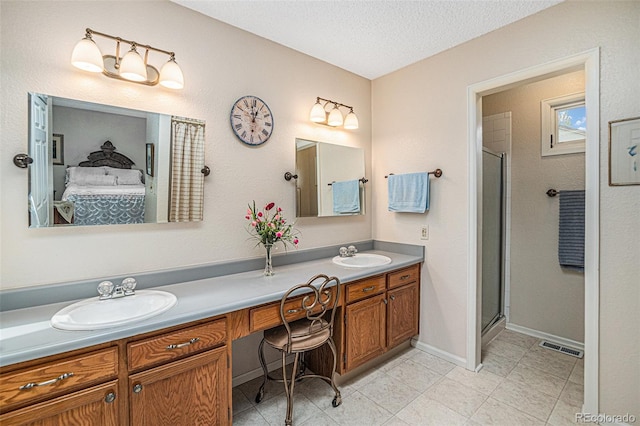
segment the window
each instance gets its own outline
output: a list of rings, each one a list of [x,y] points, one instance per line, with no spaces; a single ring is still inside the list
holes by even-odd
[[[586,112],[584,92],[543,100],[541,102],[541,155],[546,156],[585,152],[586,118]]]

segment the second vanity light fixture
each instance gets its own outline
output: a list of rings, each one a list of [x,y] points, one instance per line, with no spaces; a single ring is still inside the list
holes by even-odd
[[[331,100],[317,97],[316,103],[313,106],[310,113],[310,121],[321,124],[325,124],[334,127],[342,126],[346,129],[353,130],[358,129],[359,125],[357,116],[353,111],[353,107]],[[350,110],[344,118],[339,107],[343,107]],[[327,111],[327,106],[334,107]]]
[[[118,37],[95,31],[87,27],[85,37],[77,43],[73,51],[71,61],[74,66],[80,69],[91,72],[101,72],[108,77],[130,81],[152,86],[158,84],[171,89],[182,89],[184,85],[184,79],[182,71],[176,62],[174,53]],[[92,37],[96,35],[116,41],[115,55],[103,55]],[[159,73],[156,67],[147,64],[150,50],[168,55],[169,59],[162,67]],[[121,57],[120,52],[121,43],[129,45],[131,49]],[[145,50],[144,59],[138,52],[138,47]]]

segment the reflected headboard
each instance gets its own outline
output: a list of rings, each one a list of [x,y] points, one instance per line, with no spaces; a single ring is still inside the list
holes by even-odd
[[[135,163],[125,155],[115,152],[116,148],[111,141],[108,140],[101,145],[101,150],[92,152],[87,156],[88,160],[79,163],[79,167],[95,167],[106,166],[123,169],[131,169]]]

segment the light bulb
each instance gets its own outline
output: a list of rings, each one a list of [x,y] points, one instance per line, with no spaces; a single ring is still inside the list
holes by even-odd
[[[78,42],[74,48],[72,54],[71,63],[78,68],[90,72],[102,72],[104,64],[102,54],[99,48],[91,38],[89,34],[87,36]]]
[[[184,79],[183,74],[180,68],[173,57],[169,61],[165,63],[161,69],[160,73],[159,82],[162,86],[172,89],[182,89],[184,86]]]
[[[336,105],[331,111],[329,114],[327,124],[330,126],[341,126],[343,123],[343,118],[342,114]]]
[[[352,130],[357,129],[359,128],[359,124],[358,119],[355,113],[351,110],[346,116],[344,122],[344,128],[347,129]]]
[[[319,123],[325,122],[327,118],[326,112],[324,108],[320,103],[321,102],[317,101],[312,108],[310,112],[310,121],[314,122]]]
[[[130,51],[125,54],[121,61],[119,69],[119,73],[122,78],[133,81],[147,81],[147,70],[143,60],[136,50],[135,46],[133,45]]]

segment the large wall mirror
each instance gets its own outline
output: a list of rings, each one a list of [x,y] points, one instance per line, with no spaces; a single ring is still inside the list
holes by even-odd
[[[33,93],[29,93],[29,155],[33,161],[29,166],[29,227],[40,227],[180,222],[202,220],[204,176],[207,171],[204,161],[205,121],[129,109]]]
[[[312,217],[360,215],[365,213],[365,158],[363,149],[322,142],[300,139],[296,139],[296,208],[298,217]]]

